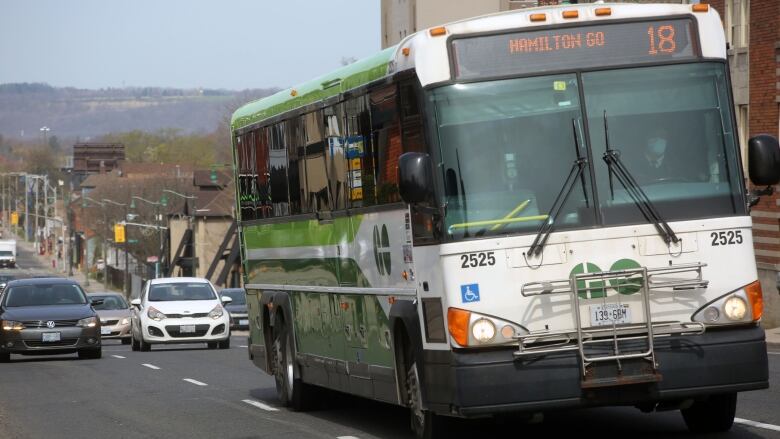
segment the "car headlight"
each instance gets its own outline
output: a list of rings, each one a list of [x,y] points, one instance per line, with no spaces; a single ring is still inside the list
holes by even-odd
[[[121,325],[126,325],[130,323],[130,318],[126,318],[128,317],[125,318],[121,320]]]
[[[97,326],[99,320],[95,317],[89,317],[87,318],[81,319],[78,321],[76,326],[81,327],[86,327],[91,328]]]
[[[698,322],[715,325],[741,323],[756,322],[761,319],[763,312],[763,301],[760,283],[756,281],[752,283],[722,296],[701,308],[693,315],[692,320]]]
[[[212,318],[213,319],[217,319],[223,316],[224,315],[224,311],[222,305],[217,304],[209,313],[208,316]]]
[[[21,322],[8,320],[2,320],[2,326],[3,330],[9,331],[16,330],[16,331],[24,329],[25,327]]]
[[[147,316],[152,319],[156,321],[160,321],[166,318],[166,315],[155,308],[151,306],[150,306],[147,312]]]

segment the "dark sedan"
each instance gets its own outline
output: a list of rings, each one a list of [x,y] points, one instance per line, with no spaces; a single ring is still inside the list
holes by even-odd
[[[100,332],[100,321],[91,304],[97,304],[100,300],[91,301],[76,281],[59,278],[37,278],[31,279],[13,280],[7,284],[0,301],[0,362],[9,362],[11,353],[24,355],[78,353],[79,358],[100,358],[102,354]]]
[[[229,313],[231,318],[231,329],[248,329],[249,325],[246,298],[246,291],[242,288],[227,288],[220,291],[219,293],[221,297],[229,297],[233,300],[224,306]]]

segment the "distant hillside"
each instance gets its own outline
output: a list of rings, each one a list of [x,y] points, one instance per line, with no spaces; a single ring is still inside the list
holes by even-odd
[[[52,87],[46,84],[15,83],[11,84],[0,84],[0,134],[12,138],[35,138],[40,136],[39,128],[46,126],[51,129],[49,135],[55,135],[61,138],[77,138],[85,139],[109,133],[135,130],[154,131],[163,128],[177,128],[188,134],[212,132],[224,118],[238,106],[250,100],[269,95],[277,89],[259,89],[239,91],[204,89],[140,88],[115,88],[96,90]]]

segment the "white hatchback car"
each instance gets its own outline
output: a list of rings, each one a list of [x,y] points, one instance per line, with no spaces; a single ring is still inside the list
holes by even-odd
[[[132,321],[132,350],[150,351],[152,344],[206,343],[210,349],[226,349],[230,347],[230,316],[222,305],[231,301],[228,297],[220,298],[212,284],[208,280],[200,278],[158,278],[147,282],[140,297],[131,301],[133,310]]]

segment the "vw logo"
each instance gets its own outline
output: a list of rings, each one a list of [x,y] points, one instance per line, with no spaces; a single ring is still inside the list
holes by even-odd
[[[375,261],[380,275],[389,275],[391,271],[391,258],[389,237],[386,225],[382,225],[381,234],[379,227],[375,225],[373,231],[373,240]]]
[[[54,328],[55,326],[55,322],[53,321],[47,321],[46,324],[47,327],[50,328]]]

